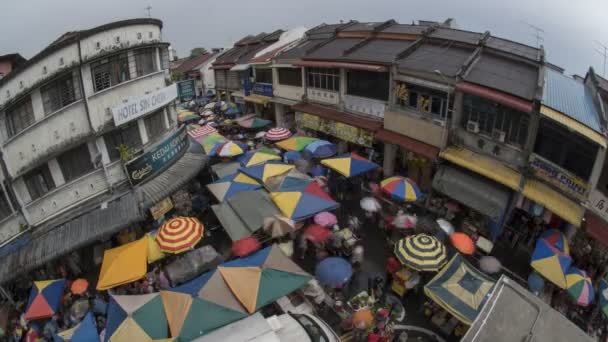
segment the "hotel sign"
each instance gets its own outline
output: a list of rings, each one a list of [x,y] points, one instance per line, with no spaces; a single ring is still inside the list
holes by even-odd
[[[174,163],[186,150],[188,146],[188,141],[185,126],[183,127],[150,150],[124,164],[130,182],[134,186],[142,183],[156,175]]]
[[[116,106],[111,109],[113,116],[115,126],[120,126],[165,106],[177,98],[177,89],[175,84],[169,86],[139,97],[130,98],[126,102]]]
[[[579,199],[584,199],[589,189],[589,187],[587,183],[578,177],[567,172],[550,162],[538,156],[533,154],[530,160],[530,164],[533,169],[535,174],[538,178],[542,179],[563,191]]]

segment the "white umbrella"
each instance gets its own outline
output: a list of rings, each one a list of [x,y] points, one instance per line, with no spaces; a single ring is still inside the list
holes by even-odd
[[[214,112],[212,110],[206,109],[201,113],[201,116],[209,116],[214,114]]]
[[[255,138],[260,139],[265,137],[266,133],[265,131],[261,131],[261,132],[256,133]]]
[[[397,228],[403,229],[407,229],[415,227],[417,220],[416,216],[411,215],[407,215],[400,211],[395,217],[392,222],[393,225]]]
[[[211,102],[207,104],[202,108],[207,109],[213,109],[216,104],[216,102]]]
[[[483,256],[480,260],[480,269],[485,272],[490,274],[497,273],[501,270],[502,266],[499,260],[492,256]]]
[[[371,212],[376,212],[380,210],[381,209],[381,205],[380,204],[375,198],[371,197],[365,197],[361,199],[360,204],[361,208],[366,211]]]
[[[440,228],[449,236],[453,234],[454,232],[454,228],[452,224],[448,221],[444,219],[437,219],[436,221]]]

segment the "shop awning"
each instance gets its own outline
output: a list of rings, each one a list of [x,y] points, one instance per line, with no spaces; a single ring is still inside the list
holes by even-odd
[[[511,95],[495,90],[482,86],[466,82],[461,82],[456,85],[456,90],[459,91],[488,99],[523,112],[529,113],[533,111],[533,103]]]
[[[114,233],[136,222],[143,220],[143,216],[140,211],[135,196],[130,192],[113,200],[108,200],[105,210],[98,205],[85,213],[59,226],[48,229],[41,229],[33,233],[29,243],[12,253],[7,255],[0,260],[0,284],[11,280],[20,275],[28,272],[66,253]]]
[[[553,109],[543,105],[540,110],[540,113],[545,116],[552,120],[557,122],[566,127],[586,137],[596,143],[605,148],[607,147],[606,138],[601,134],[581,123],[568,116],[557,111]]]
[[[182,187],[198,174],[208,162],[209,157],[203,154],[197,153],[186,152],[182,157],[171,166],[159,174],[153,179],[135,188],[136,195],[144,210],[149,208],[166,197],[170,195]]]
[[[337,110],[323,106],[304,102],[301,102],[291,107],[292,109],[299,112],[312,114],[323,118],[355,126],[373,132],[375,132],[381,128],[383,124],[381,120],[377,120]]]
[[[578,204],[562,195],[548,186],[538,181],[529,179],[527,179],[523,189],[523,195],[531,200],[540,204],[555,214],[577,227],[580,227],[584,209]]]
[[[439,149],[436,147],[419,141],[392,131],[383,129],[381,129],[376,132],[375,137],[377,139],[389,143],[397,145],[407,150],[423,156],[427,158],[432,160],[436,159],[439,153]]]
[[[267,105],[269,101],[270,103],[271,97],[270,97],[254,94],[251,95],[243,97],[245,101],[263,105],[265,105],[263,106]]]
[[[434,177],[432,185],[434,189],[463,204],[495,220],[499,220],[507,207],[510,196],[508,190],[500,185],[487,179],[457,168],[445,165],[440,167]]]
[[[522,177],[520,173],[492,159],[463,148],[455,147],[449,147],[440,153],[440,157],[457,165],[463,167],[515,190],[519,189]]]
[[[242,71],[247,70],[250,66],[250,64],[237,64],[230,68],[230,71]]]
[[[230,69],[236,64],[232,63],[227,63],[223,64],[219,64],[213,65],[212,64],[211,69],[221,70],[225,70]]]
[[[586,229],[586,233],[590,236],[604,245],[608,247],[608,223],[590,211],[588,210],[585,215]]]
[[[370,71],[379,72],[387,72],[389,67],[382,65],[372,64],[354,63],[348,62],[328,61],[306,60],[301,60],[293,63],[294,66],[312,67],[331,68],[342,68],[349,69]]]

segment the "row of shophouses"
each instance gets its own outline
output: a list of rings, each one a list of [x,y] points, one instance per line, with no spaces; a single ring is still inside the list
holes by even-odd
[[[585,77],[564,75],[564,70],[546,61],[544,50],[483,33],[465,31],[451,28],[451,19],[441,23],[421,22],[417,25],[403,24],[390,20],[386,22],[323,24],[304,32],[300,39],[282,40],[286,36],[294,37],[291,31],[279,31],[248,36],[238,41],[212,63],[216,90],[227,100],[242,104],[248,110],[274,120],[279,125],[307,131],[337,142],[340,150],[374,150],[381,159],[384,175],[406,174],[415,179],[427,193],[440,193],[488,217],[491,238],[496,238],[503,230],[511,212],[523,204],[541,209],[545,219],[558,220],[570,235],[581,229],[608,246],[608,168],[606,164],[606,122],[608,107],[608,82],[590,68]]]

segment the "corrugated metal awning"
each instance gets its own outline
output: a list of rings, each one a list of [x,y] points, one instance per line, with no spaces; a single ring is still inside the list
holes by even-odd
[[[463,148],[457,147],[449,147],[440,153],[440,157],[457,165],[463,167],[515,190],[519,189],[522,178],[520,173],[492,159]]]
[[[349,69],[370,71],[379,72],[387,72],[388,70],[387,66],[381,65],[372,64],[354,63],[349,62],[327,61],[302,60],[292,63],[296,66],[310,67],[333,68],[344,68]]]
[[[553,109],[546,106],[542,105],[540,110],[541,114],[552,120],[557,122],[566,127],[586,137],[596,143],[605,148],[607,147],[606,139],[603,135],[574,119]]]
[[[207,163],[209,159],[206,155],[198,153],[186,152],[181,158],[168,168],[149,181],[137,187],[135,190],[136,195],[143,209],[146,210],[163,199],[176,191],[197,175]]]
[[[533,201],[538,203],[558,216],[575,226],[580,227],[584,211],[583,207],[562,195],[548,186],[536,180],[527,179],[523,189],[523,195]]]
[[[430,145],[400,134],[398,133],[383,129],[376,132],[375,137],[376,139],[400,146],[406,149],[415,153],[423,156],[432,160],[436,159],[439,153],[439,149],[437,147]]]
[[[529,113],[533,111],[533,106],[532,102],[527,101],[505,93],[482,86],[466,82],[461,82],[456,85],[456,90],[474,95],[491,100],[511,108],[524,112]]]

